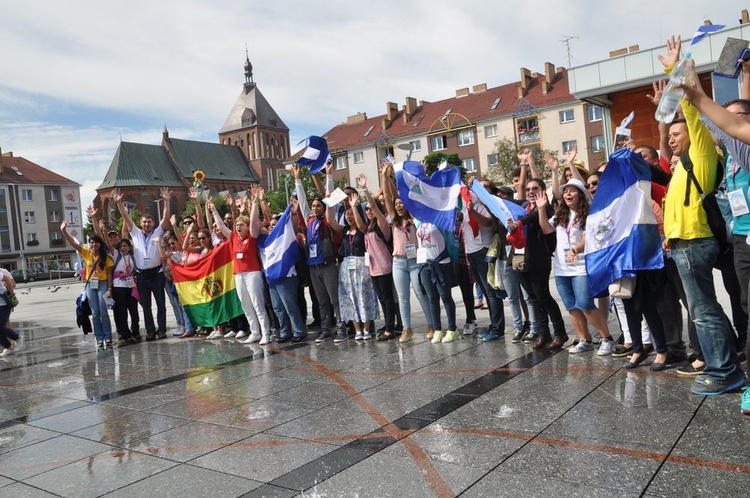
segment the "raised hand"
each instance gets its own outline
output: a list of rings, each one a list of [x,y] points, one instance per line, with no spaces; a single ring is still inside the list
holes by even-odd
[[[351,206],[354,208],[359,199],[359,194],[355,192],[353,192],[349,194],[349,201]]]
[[[517,154],[517,156],[519,160],[522,164],[525,163],[529,162],[530,156],[531,158],[532,152],[527,148]]]
[[[667,55],[665,56],[659,55],[657,56],[659,60],[665,68],[676,64],[680,57],[681,47],[681,37],[679,36],[675,37],[674,35],[667,39],[666,47],[667,49]]]
[[[258,200],[261,201],[265,200],[265,190],[263,187],[259,187]]]
[[[291,166],[291,170],[294,176],[295,180],[301,179],[300,178],[300,166],[296,164],[295,164]]]
[[[93,206],[88,206],[86,209],[87,214],[90,218],[94,218],[98,213],[98,209],[96,208],[92,205]]]
[[[256,184],[252,184],[251,187],[251,202],[254,203],[258,200],[259,194],[259,192],[261,188],[260,186]]]
[[[115,188],[116,189],[113,189],[110,195],[111,199],[116,203],[118,203],[122,201],[122,199],[123,195],[121,194],[119,189]]]
[[[211,199],[208,199],[206,202],[206,206],[212,214],[216,212],[216,208],[214,204]]]
[[[566,159],[568,166],[572,166],[573,160],[576,158],[578,151],[577,145],[573,145],[566,153]]]
[[[188,193],[188,197],[196,202],[199,198],[199,193],[198,189],[194,187],[190,187]]]
[[[330,160],[326,163],[325,168],[326,175],[328,175],[332,174],[333,170],[333,164],[332,160]]]
[[[367,177],[364,173],[360,173],[360,174],[357,178],[357,183],[360,188],[365,189],[367,188]]]
[[[226,203],[231,206],[233,204],[234,200],[232,192],[228,190],[225,199]]]
[[[290,203],[292,206],[291,212],[295,214],[298,212],[299,201],[295,197],[291,197],[293,198],[290,198]]]
[[[545,208],[548,203],[546,192],[542,190],[540,190],[535,193],[536,194],[532,193],[531,195],[535,195],[537,207],[541,210]]]
[[[177,226],[177,218],[175,214],[172,214],[170,217],[170,222],[172,226]]]
[[[167,202],[171,199],[172,191],[168,188],[164,187],[160,189],[160,194],[162,199],[163,199]]]
[[[559,161],[557,157],[556,156],[552,156],[549,152],[545,152],[544,155],[545,164],[549,167],[551,171],[557,171],[559,168]]]
[[[653,95],[647,94],[646,96],[649,100],[654,106],[658,106],[660,102],[664,90],[666,86],[666,81],[660,80],[652,83],[653,89]]]

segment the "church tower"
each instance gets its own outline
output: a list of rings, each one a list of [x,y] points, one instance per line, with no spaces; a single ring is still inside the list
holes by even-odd
[[[226,145],[239,146],[252,168],[261,180],[261,185],[266,188],[277,188],[279,171],[284,171],[283,161],[290,156],[289,129],[262,94],[253,79],[253,67],[246,52],[245,71],[245,81],[241,92],[219,132],[219,143]]]

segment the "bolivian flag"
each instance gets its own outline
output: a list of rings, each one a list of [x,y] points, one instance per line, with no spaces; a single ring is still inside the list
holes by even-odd
[[[230,243],[224,243],[214,249],[204,258],[189,266],[172,265],[175,284],[181,302],[194,327],[212,327],[244,313],[235,288],[235,279],[233,273],[233,260]]]

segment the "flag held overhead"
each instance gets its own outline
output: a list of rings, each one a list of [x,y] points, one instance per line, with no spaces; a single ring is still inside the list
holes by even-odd
[[[331,161],[331,157],[329,151],[326,139],[318,136],[311,136],[306,139],[308,143],[305,151],[302,157],[297,160],[297,164],[301,166],[307,166],[311,174],[317,173],[324,169],[327,162]]]
[[[425,174],[423,165],[415,161],[407,161],[394,164],[397,185],[402,202],[408,211],[418,220],[431,223],[437,227],[445,230],[452,231],[455,225],[456,211],[461,188],[461,174],[459,168],[448,168],[437,171],[428,178]]]

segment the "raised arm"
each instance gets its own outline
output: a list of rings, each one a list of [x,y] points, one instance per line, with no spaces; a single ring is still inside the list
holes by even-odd
[[[267,223],[271,221],[273,215],[271,211],[270,206],[265,196],[265,188],[260,188],[258,199],[260,208],[264,218]]]
[[[380,170],[381,180],[381,188],[383,189],[384,201],[386,211],[391,220],[396,220],[396,214],[394,205],[395,195],[392,189],[391,190],[392,185],[389,174],[390,168],[390,163],[386,162],[382,162]]]
[[[300,167],[297,165],[293,165],[292,170],[295,180],[295,192],[296,192],[299,204],[299,208],[301,211],[302,215],[305,220],[309,219],[311,215],[311,211],[308,203],[305,190],[300,178]]]
[[[205,222],[202,215],[202,209],[199,198],[200,197],[200,193],[196,187],[190,187],[188,193],[188,198],[192,201],[196,215],[198,229],[205,228]]]
[[[231,237],[231,230],[228,228],[219,214],[213,202],[209,199],[206,203],[206,207],[209,211],[213,218],[214,222],[219,229],[222,234],[228,239]]]
[[[539,222],[540,228],[543,234],[550,234],[555,232],[555,228],[551,225],[547,216],[547,209],[548,201],[547,196],[545,192],[541,190],[536,193],[536,203],[538,210],[539,218]],[[534,195],[533,193],[530,195]]]
[[[63,236],[67,241],[76,251],[80,253],[83,247],[78,243],[75,240],[70,234],[68,234],[66,229],[68,222],[64,217],[60,225],[60,229]]]
[[[183,237],[178,227],[176,215],[172,214],[170,217],[170,221],[172,228],[172,232],[179,245],[182,246],[183,241]]]
[[[577,145],[573,145],[566,153],[566,158],[568,167],[570,168],[572,177],[581,181],[585,184],[585,181],[575,165],[574,161],[577,155],[578,151]]]
[[[530,149],[526,148],[516,156],[518,157],[522,167],[524,164],[528,164],[532,178],[539,178],[539,172],[535,164],[532,151]]]
[[[106,240],[106,232],[102,230],[102,228],[100,225],[101,220],[98,219],[98,209],[93,206],[88,206],[86,209],[87,214],[91,220],[93,230],[94,234],[100,236],[104,240]]]
[[[658,122],[659,140],[659,152],[662,158],[663,156],[668,162],[672,156],[672,150],[669,145],[669,123]],[[653,91],[653,95],[647,94],[646,96],[652,104],[657,108],[659,104],[667,83],[663,80],[652,83]]]
[[[123,227],[127,227],[128,232],[132,231],[134,225],[133,221],[130,217],[128,210],[124,205],[123,196],[119,190],[120,189],[113,189],[110,195],[111,199],[117,204],[118,210],[120,214],[123,219]]]
[[[545,152],[544,156],[545,162],[547,166],[551,171],[551,175],[553,196],[558,200],[562,200],[562,196],[559,191],[560,182],[559,177],[559,161],[557,157],[553,157],[549,152]]]
[[[258,203],[258,199],[261,188],[258,184],[253,184],[251,188],[251,195],[250,224],[249,229],[250,235],[254,238],[258,238],[260,231],[259,210]]]
[[[378,226],[383,234],[389,228],[387,219],[383,212],[379,208],[375,199],[368,189],[366,183],[367,179],[365,174],[361,173],[358,179],[358,184],[364,192],[368,202],[368,205],[376,218]]]
[[[162,217],[160,224],[164,231],[168,230],[171,224],[170,222],[171,210],[171,199],[172,193],[169,189],[165,187],[160,189],[160,195],[164,205]]]
[[[326,219],[328,223],[330,228],[340,234],[344,232],[344,227],[340,225],[337,221],[335,216],[333,212],[333,206],[326,206]]]

